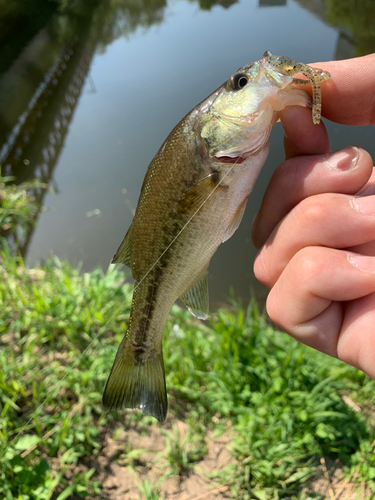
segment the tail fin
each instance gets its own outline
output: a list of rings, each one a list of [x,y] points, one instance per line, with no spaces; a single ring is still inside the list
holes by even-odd
[[[125,354],[120,347],[105,387],[102,401],[104,407],[110,410],[114,409],[129,408],[138,408],[145,414],[153,416],[160,422],[164,422],[167,414],[168,405],[162,352],[148,360],[139,363],[131,356]]]

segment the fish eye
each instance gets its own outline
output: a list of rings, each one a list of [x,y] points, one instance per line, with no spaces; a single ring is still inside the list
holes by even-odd
[[[242,73],[234,73],[236,74],[232,75],[229,81],[229,85],[232,90],[239,90],[246,86],[248,82],[248,78],[246,74]]]

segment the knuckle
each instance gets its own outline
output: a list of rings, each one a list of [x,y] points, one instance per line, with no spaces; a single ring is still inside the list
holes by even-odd
[[[323,257],[321,249],[318,247],[305,247],[297,252],[292,259],[291,265],[294,267],[296,273],[300,279],[306,281],[311,280],[316,277],[322,274],[326,265],[326,261]]]
[[[298,221],[299,225],[304,228],[306,227],[310,228],[313,226],[321,224],[323,220],[327,217],[327,208],[329,204],[328,195],[316,195],[305,199],[297,206],[296,216]]]

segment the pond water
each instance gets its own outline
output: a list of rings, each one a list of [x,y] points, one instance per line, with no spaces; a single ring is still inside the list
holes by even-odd
[[[24,235],[21,249],[30,264],[55,253],[73,264],[81,262],[85,271],[99,265],[106,268],[131,222],[147,166],[171,129],[187,112],[222,83],[239,67],[261,57],[266,49],[303,62],[322,61],[355,56],[373,51],[375,47],[375,31],[369,20],[374,19],[375,7],[356,1],[356,16],[352,14],[350,0],[199,0],[131,0],[85,1],[73,2],[72,10],[47,11],[37,2],[25,12],[16,10],[0,20],[2,51],[0,58],[0,162],[3,174],[16,176],[18,182],[36,177],[43,179],[52,189],[34,193],[41,207],[36,225]],[[250,239],[251,221],[258,208],[267,183],[275,167],[283,160],[282,129],[278,124],[272,134],[270,155],[252,194],[242,224],[233,237],[219,248],[210,265],[210,292],[213,303],[224,302],[232,286],[237,297],[247,300],[252,290],[260,299],[267,293],[255,280],[252,269],[255,252]],[[375,129],[370,127],[346,127],[326,122],[333,151],[351,144],[366,148],[375,158]]]

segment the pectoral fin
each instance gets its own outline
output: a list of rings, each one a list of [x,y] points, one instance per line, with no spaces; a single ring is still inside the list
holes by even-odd
[[[231,221],[225,233],[224,233],[222,242],[226,241],[232,236],[239,226],[243,217],[245,210],[248,198],[244,198],[246,199],[240,204]]]
[[[131,230],[132,226],[130,226],[120,246],[117,251],[112,260],[112,263],[120,263],[124,264],[128,267],[131,268],[131,263],[132,259],[131,254]]]
[[[180,298],[185,304],[190,312],[195,316],[200,319],[206,320],[208,317],[209,305],[208,282],[208,269],[206,269],[201,275],[191,288]]]
[[[206,202],[219,191],[228,188],[224,185],[220,185],[220,172],[216,170],[200,181],[184,193],[184,194],[180,199],[177,206],[177,211],[188,213],[194,213],[200,209],[204,204]]]

